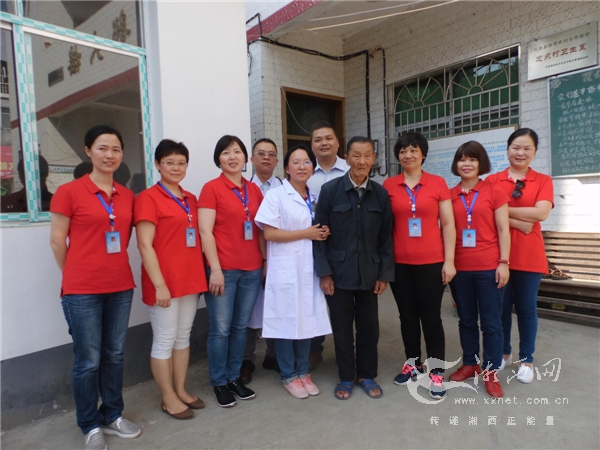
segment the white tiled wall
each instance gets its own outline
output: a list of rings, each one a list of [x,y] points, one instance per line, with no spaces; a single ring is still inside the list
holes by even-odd
[[[342,62],[306,54],[293,50],[258,42],[250,45],[250,50],[252,62],[249,76],[252,142],[264,137],[270,138],[276,143],[279,150],[279,166],[276,174],[283,176],[282,163],[283,159],[282,150],[283,146],[282,133],[282,103],[281,88],[285,87],[344,97],[344,70]],[[283,37],[280,42],[301,47],[315,49],[327,54],[338,56],[342,54],[342,40],[312,32],[301,32]]]
[[[390,19],[379,26],[360,32],[341,42],[338,37],[300,32],[285,37],[287,43],[293,41],[298,45],[341,55],[382,46],[386,53],[388,86],[406,79],[513,45],[521,44],[520,81],[521,125],[536,130],[540,137],[540,144],[533,168],[544,173],[550,173],[547,79],[527,82],[527,44],[533,39],[547,36],[591,22],[600,22],[600,2],[556,1],[486,1],[480,2],[463,1]],[[331,62],[320,58],[261,44],[263,53],[262,76],[269,80],[263,83],[264,94],[273,94],[281,85],[342,96],[346,98],[346,133],[348,137],[367,134],[365,96],[365,65],[364,56],[342,63],[333,63],[328,71],[317,68],[328,68]],[[600,176],[555,179],[555,208],[543,225],[547,230],[600,232]],[[370,100],[372,137],[383,142],[385,131],[383,100],[383,64],[381,52],[376,52],[370,60]],[[281,133],[281,111],[278,95],[273,109],[265,103],[262,126],[252,118],[253,137],[258,133]],[[251,95],[256,95],[251,84]]]

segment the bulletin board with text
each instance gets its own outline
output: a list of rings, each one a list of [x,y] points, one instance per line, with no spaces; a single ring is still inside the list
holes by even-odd
[[[600,66],[555,77],[549,79],[548,87],[550,130],[551,165],[552,177],[567,176],[595,175],[600,174]]]

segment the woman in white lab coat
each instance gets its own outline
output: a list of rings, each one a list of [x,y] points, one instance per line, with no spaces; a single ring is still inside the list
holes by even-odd
[[[267,244],[267,273],[265,289],[263,331],[263,337],[275,339],[276,356],[281,370],[281,378],[287,391],[296,398],[305,398],[311,395],[319,395],[319,390],[308,375],[311,337],[332,333],[327,311],[326,301],[313,267],[312,240],[327,240],[329,229],[318,224],[312,225],[313,207],[306,182],[314,172],[316,160],[312,151],[300,145],[291,148],[284,157],[284,166],[287,176],[282,186],[268,191],[255,218],[257,225],[263,229]]]

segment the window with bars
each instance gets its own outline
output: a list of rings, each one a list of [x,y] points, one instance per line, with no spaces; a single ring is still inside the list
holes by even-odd
[[[482,56],[455,66],[446,67],[434,73],[419,76],[415,79],[392,86],[393,106],[390,122],[392,130],[391,136],[398,136],[407,131],[414,130],[421,132],[429,139],[438,138],[506,126],[519,123],[519,47],[515,46],[489,55]]]

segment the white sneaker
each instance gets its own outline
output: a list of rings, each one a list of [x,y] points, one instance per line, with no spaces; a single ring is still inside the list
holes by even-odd
[[[103,427],[103,433],[111,435],[116,435],[122,438],[128,439],[137,437],[141,434],[141,430],[139,426],[128,420],[122,417],[120,417],[112,423]]]
[[[532,368],[531,368],[525,364],[520,364],[517,375],[517,380],[523,383],[530,383],[533,381],[534,375]]]
[[[85,450],[107,450],[107,446],[105,440],[104,434],[101,428],[100,427],[90,430],[85,436]]]
[[[499,372],[505,369],[508,365],[512,364],[512,353],[506,361],[502,355],[502,359],[501,364],[498,370],[498,372]]]

